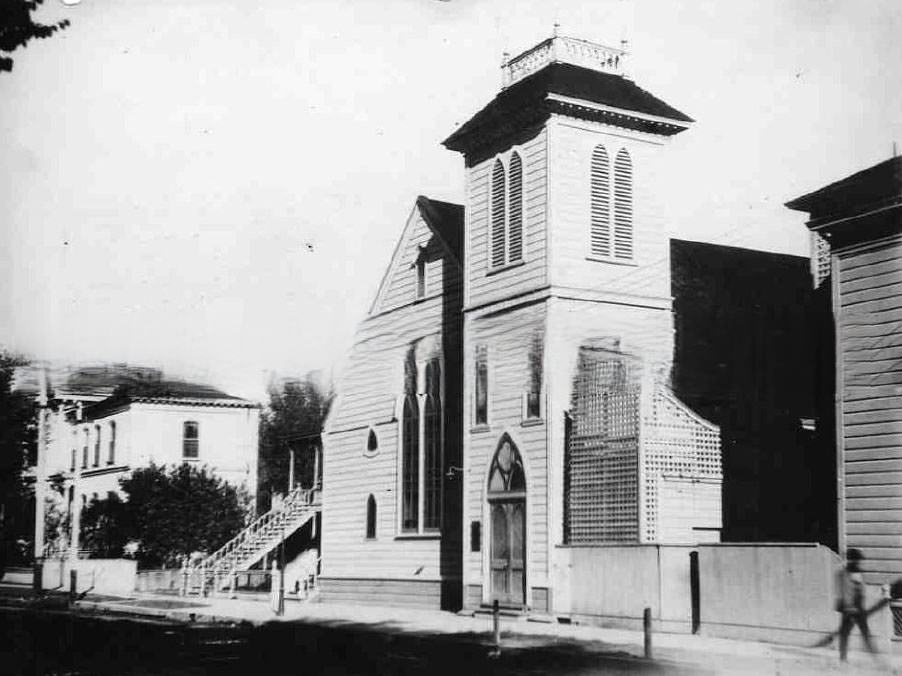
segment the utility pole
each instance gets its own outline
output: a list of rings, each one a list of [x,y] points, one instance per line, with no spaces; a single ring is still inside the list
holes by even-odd
[[[35,522],[34,545],[34,558],[36,563],[41,563],[44,555],[45,537],[45,504],[48,444],[47,425],[48,391],[47,375],[45,366],[41,364],[39,377],[40,381],[40,389],[38,399],[38,411],[37,415],[38,423],[36,456],[35,461]]]
[[[83,447],[81,460],[76,456],[76,469],[73,476],[71,509],[70,518],[70,545],[69,558],[70,566],[75,566],[78,558],[78,552],[80,536],[80,519],[82,506],[79,493],[82,465],[86,463],[86,458]],[[82,422],[82,409],[80,406],[77,411],[77,421]],[[86,449],[88,442],[87,437],[83,441]]]

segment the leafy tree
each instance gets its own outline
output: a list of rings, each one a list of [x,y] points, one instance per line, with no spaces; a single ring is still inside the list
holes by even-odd
[[[13,59],[7,55],[36,38],[43,39],[49,37],[59,30],[65,29],[70,23],[67,19],[51,24],[42,24],[35,21],[32,15],[45,0],[0,0],[0,71],[11,71],[13,66]]]
[[[23,480],[23,469],[36,452],[37,438],[36,408],[33,398],[26,393],[13,390],[13,382],[16,369],[27,364],[25,359],[0,351],[0,569],[10,556],[18,558],[15,546],[17,540],[32,540],[34,487]]]
[[[137,469],[130,476],[120,480],[120,487],[125,496],[124,502],[114,495],[103,500],[95,501],[85,510],[83,524],[84,542],[97,555],[120,556],[126,543],[137,542],[136,556],[141,567],[177,566],[184,557],[196,552],[212,553],[237,534],[244,527],[248,501],[245,493],[211,473],[207,468],[186,463],[168,468],[153,465]]]
[[[111,493],[105,500],[92,500],[82,512],[80,537],[82,547],[91,551],[92,556],[98,558],[121,558],[130,538],[136,534],[128,503],[123,502],[117,493]]]
[[[295,451],[295,482],[309,487],[314,479],[314,446],[319,443],[319,436],[334,396],[331,388],[323,385],[315,373],[308,373],[304,378],[274,381],[269,384],[269,404],[261,416],[259,474],[257,497],[259,511],[268,509],[273,492],[284,493],[288,487],[289,478],[290,448]]]

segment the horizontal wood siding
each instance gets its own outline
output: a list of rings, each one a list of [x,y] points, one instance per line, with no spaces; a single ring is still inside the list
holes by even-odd
[[[839,355],[841,362],[843,461],[844,473],[844,505],[847,546],[862,548],[865,558],[864,570],[885,579],[902,573],[902,242],[897,241],[874,248],[839,254]]]
[[[398,421],[394,419],[396,404],[403,391],[404,361],[413,344],[419,362],[439,355],[457,362],[460,358],[442,351],[461,342],[461,273],[458,263],[438,248],[430,265],[426,299],[414,300],[416,278],[413,266],[421,244],[432,241],[431,229],[415,214],[397,251],[380,310],[362,321],[338,386],[338,396],[326,424],[323,458],[323,524],[322,539],[323,573],[326,577],[431,581],[438,590],[440,579],[461,575],[442,559],[441,539],[437,536],[421,537],[398,537]],[[376,538],[366,539],[366,507],[369,494],[375,498],[377,509]],[[367,453],[367,440],[370,427],[376,432],[378,447],[376,453]],[[445,426],[459,425],[459,420],[448,420],[449,405],[444,406]]]
[[[342,578],[320,577],[321,598],[324,602],[335,603],[357,603],[390,606],[419,607],[433,609],[440,609],[441,591],[441,583],[433,581],[419,582],[421,581],[404,580],[357,578]]]
[[[477,608],[481,605],[483,596],[482,591],[482,585],[469,584],[465,586],[464,607],[469,609],[472,608]]]
[[[468,225],[467,230],[469,240],[467,253],[468,305],[475,306],[541,287],[546,284],[546,192],[547,163],[546,134],[544,129],[519,149],[523,162],[524,242],[523,263],[491,274],[489,266],[489,243],[488,238],[491,206],[490,193],[491,172],[496,158],[490,158],[468,169],[468,191],[466,207]]]
[[[524,426],[523,399],[529,380],[529,350],[536,336],[544,336],[545,303],[538,303],[490,316],[466,317],[467,349],[464,372],[465,394],[465,432],[469,439],[464,464],[466,471],[466,483],[464,487],[464,524],[481,521],[481,552],[471,552],[468,545],[464,554],[467,582],[482,583],[482,557],[488,555],[491,541],[490,526],[484,518],[485,490],[489,465],[503,434],[507,432],[515,442],[525,464],[527,487],[527,563],[529,577],[546,581],[548,566],[548,537],[546,503],[546,430],[544,421],[531,420]],[[488,426],[474,430],[474,394],[475,350],[478,345],[486,345],[488,361]]]
[[[640,135],[627,136],[628,132],[604,125],[556,116],[552,121],[549,144],[550,152],[550,276],[552,284],[567,287],[659,297],[670,297],[669,237],[662,219],[657,194],[662,188],[664,178],[658,169],[658,153],[667,152],[666,148],[642,139]],[[603,145],[612,163],[621,147],[629,151],[633,169],[633,213],[634,257],[631,264],[609,263],[586,259],[591,253],[591,176],[592,154],[598,144]]]
[[[375,309],[377,313],[413,303],[416,299],[417,277],[416,262],[423,251],[425,257],[426,273],[426,298],[437,296],[444,292],[453,291],[455,286],[461,284],[461,277],[455,269],[446,285],[444,278],[449,261],[445,260],[446,246],[427,224],[419,213],[415,212],[405,229],[395,259],[391,264],[386,282],[387,286],[383,293],[381,305]]]

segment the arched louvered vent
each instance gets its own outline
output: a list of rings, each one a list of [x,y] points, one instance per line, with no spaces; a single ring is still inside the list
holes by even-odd
[[[492,175],[492,193],[491,198],[492,202],[491,243],[491,267],[503,266],[505,261],[505,172],[501,160],[496,160]]]
[[[523,250],[523,196],[522,192],[523,174],[522,160],[519,154],[514,152],[510,160],[509,173],[509,225],[508,262],[516,262],[522,260]]]
[[[617,154],[614,167],[614,257],[621,259],[633,259],[633,201],[632,197],[633,183],[632,163],[629,154],[625,149],[621,149]]]
[[[598,145],[593,152],[591,164],[591,254],[595,256],[611,257],[610,209],[610,171],[608,154],[602,145]]]

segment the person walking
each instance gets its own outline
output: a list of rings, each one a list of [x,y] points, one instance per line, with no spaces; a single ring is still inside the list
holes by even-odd
[[[847,661],[848,639],[853,626],[857,623],[866,647],[870,653],[876,655],[867,621],[867,612],[865,608],[865,585],[860,570],[860,566],[863,556],[860,550],[853,548],[849,548],[846,555],[846,566],[839,571],[837,590],[837,611],[841,613],[841,622],[839,632],[839,648],[841,661]]]

